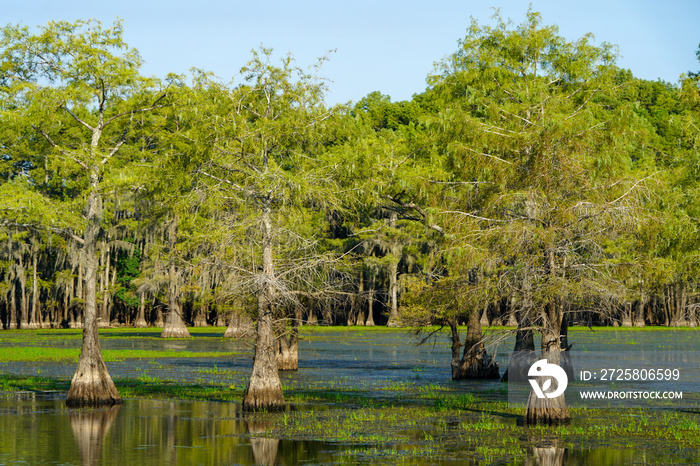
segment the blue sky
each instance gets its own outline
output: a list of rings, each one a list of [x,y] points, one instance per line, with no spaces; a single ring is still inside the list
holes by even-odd
[[[118,1],[52,0],[3,1],[0,24],[21,23],[30,26],[42,25],[52,20],[98,19],[107,25],[119,18],[123,19],[126,41],[140,51],[146,63],[143,69],[144,74],[164,77],[168,72],[185,73],[191,66],[211,71],[225,80],[238,79],[238,71],[250,57],[250,50],[261,45],[274,48],[280,55],[291,51],[300,66],[309,65],[329,50],[336,49],[322,74],[332,81],[327,99],[331,103],[354,101],[375,90],[391,96],[393,100],[405,100],[425,89],[425,79],[435,62],[454,51],[459,38],[463,37],[472,16],[482,24],[490,24],[494,7],[500,7],[503,18],[511,18],[516,24],[522,22],[530,2],[511,0],[412,1],[352,0],[243,1],[125,0]],[[588,0],[584,2],[557,0],[532,0],[532,8],[542,14],[544,24],[559,26],[561,35],[572,41],[591,31],[599,44],[604,41],[618,45],[621,56],[617,63],[642,78],[676,83],[681,73],[700,68],[695,56],[700,40],[700,0]]]

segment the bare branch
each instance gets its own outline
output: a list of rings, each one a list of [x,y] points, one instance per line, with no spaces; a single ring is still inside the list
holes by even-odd
[[[480,155],[495,159],[501,162],[511,165],[513,165],[513,162],[508,161],[496,156],[489,154],[477,151],[468,147],[464,145],[460,145],[459,147]]]
[[[84,244],[84,239],[76,235],[72,232],[68,230],[60,228],[40,225],[29,223],[20,223],[7,221],[3,221],[0,226],[5,227],[25,228],[26,229],[40,230],[44,228],[54,232],[65,236],[80,244]]]
[[[447,214],[458,214],[485,221],[494,222],[506,223],[510,222],[510,220],[506,220],[492,219],[478,216],[471,213],[469,213],[461,211],[443,211],[440,213]]]
[[[68,152],[58,146],[45,131],[33,125],[33,128],[43,136],[52,147],[60,151],[65,156],[70,158],[79,165],[82,169],[88,170],[88,166],[84,163]]]
[[[78,123],[89,129],[92,133],[95,129],[86,122],[80,118],[73,112],[64,104],[63,103],[62,107],[65,111],[75,119]]]
[[[126,115],[131,114],[132,116],[136,113],[141,113],[145,112],[159,108],[164,108],[166,105],[156,105],[158,102],[167,96],[167,93],[163,93],[159,98],[155,100],[151,106],[138,109],[125,111],[115,115],[106,120],[102,126],[104,128],[114,120]]]

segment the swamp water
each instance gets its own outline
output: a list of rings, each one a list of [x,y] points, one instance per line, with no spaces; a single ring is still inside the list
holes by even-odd
[[[554,436],[522,436],[517,440],[525,455],[513,462],[483,453],[463,456],[454,441],[441,441],[467,421],[451,414],[444,426],[421,426],[410,445],[390,446],[362,441],[324,441],[269,438],[269,421],[263,416],[244,414],[237,403],[127,399],[121,407],[93,410],[67,410],[62,394],[10,393],[0,400],[0,464],[132,465],[309,464],[394,464],[456,464],[599,465],[679,463],[700,465],[700,453],[685,450],[655,454],[626,449],[593,447],[584,449],[565,448]],[[299,372],[282,374],[282,383],[289,388],[350,390],[377,401],[396,400],[420,402],[421,386],[448,393],[493,392],[494,399],[503,399],[502,384],[496,381],[450,381],[450,351],[444,339],[433,345],[417,347],[411,344],[412,338],[403,332],[316,330],[301,335]],[[178,382],[221,382],[240,387],[246,383],[251,364],[250,343],[224,340],[213,334],[196,334],[191,340],[164,340],[126,331],[107,333],[101,338],[103,349],[169,349],[193,351],[227,351],[241,353],[229,358],[159,358],[107,363],[114,379],[166,379]],[[700,349],[700,332],[665,330],[630,332],[574,332],[571,339],[580,351],[681,350],[696,354]],[[3,363],[0,348],[0,371],[4,374],[69,378],[76,367],[71,363]],[[291,407],[320,414],[337,409],[354,409],[336,406],[332,400],[326,403],[310,403]],[[1,334],[0,346],[38,345],[37,341],[26,341],[9,331]],[[406,454],[412,442],[423,446],[434,442],[438,451],[425,456]],[[56,332],[46,331],[37,337],[41,344],[52,346]],[[498,357],[505,364],[512,341],[503,342]],[[80,338],[60,342],[78,347]],[[518,420],[505,415],[499,422],[514,423]]]

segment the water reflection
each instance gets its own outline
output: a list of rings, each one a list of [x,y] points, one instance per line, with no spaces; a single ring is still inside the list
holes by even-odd
[[[190,466],[194,464],[211,465],[229,464],[244,465],[284,465],[304,463],[323,464],[335,463],[343,450],[364,448],[357,445],[340,445],[328,442],[280,440],[269,436],[271,426],[254,414],[243,413],[236,403],[167,401],[142,399],[125,401],[123,405],[105,409],[66,410],[64,399],[44,399],[28,393],[25,397],[0,399],[0,463],[87,465],[105,464]]]
[[[526,466],[566,466],[567,462],[565,461],[566,449],[562,446],[560,438],[555,437],[529,437],[528,441],[530,445],[528,449],[529,454],[525,463]]]
[[[269,429],[269,424],[257,421],[247,421],[248,430],[251,434],[251,443],[255,464],[267,466],[278,464],[276,462],[280,440],[275,438],[261,436],[257,436],[254,434],[265,434]]]
[[[91,466],[99,464],[103,443],[105,436],[114,422],[121,407],[119,404],[106,409],[86,410],[81,410],[70,414],[70,422],[72,430],[80,451],[81,459],[82,466]]]

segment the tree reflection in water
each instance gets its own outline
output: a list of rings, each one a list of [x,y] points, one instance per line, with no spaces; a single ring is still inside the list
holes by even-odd
[[[71,427],[79,448],[81,456],[81,462],[83,466],[91,466],[99,464],[103,442],[105,437],[115,420],[122,405],[115,405],[108,408],[90,409],[82,409],[71,412],[70,417]]]
[[[276,464],[278,449],[280,440],[279,439],[260,436],[255,436],[255,434],[263,434],[269,430],[269,424],[264,422],[256,421],[247,421],[248,430],[251,435],[251,442],[255,464],[260,465],[268,466]]]
[[[561,446],[561,440],[557,437],[529,437],[527,441],[531,444],[528,449],[529,454],[525,462],[525,466],[564,466],[567,464],[566,459],[566,449]]]

